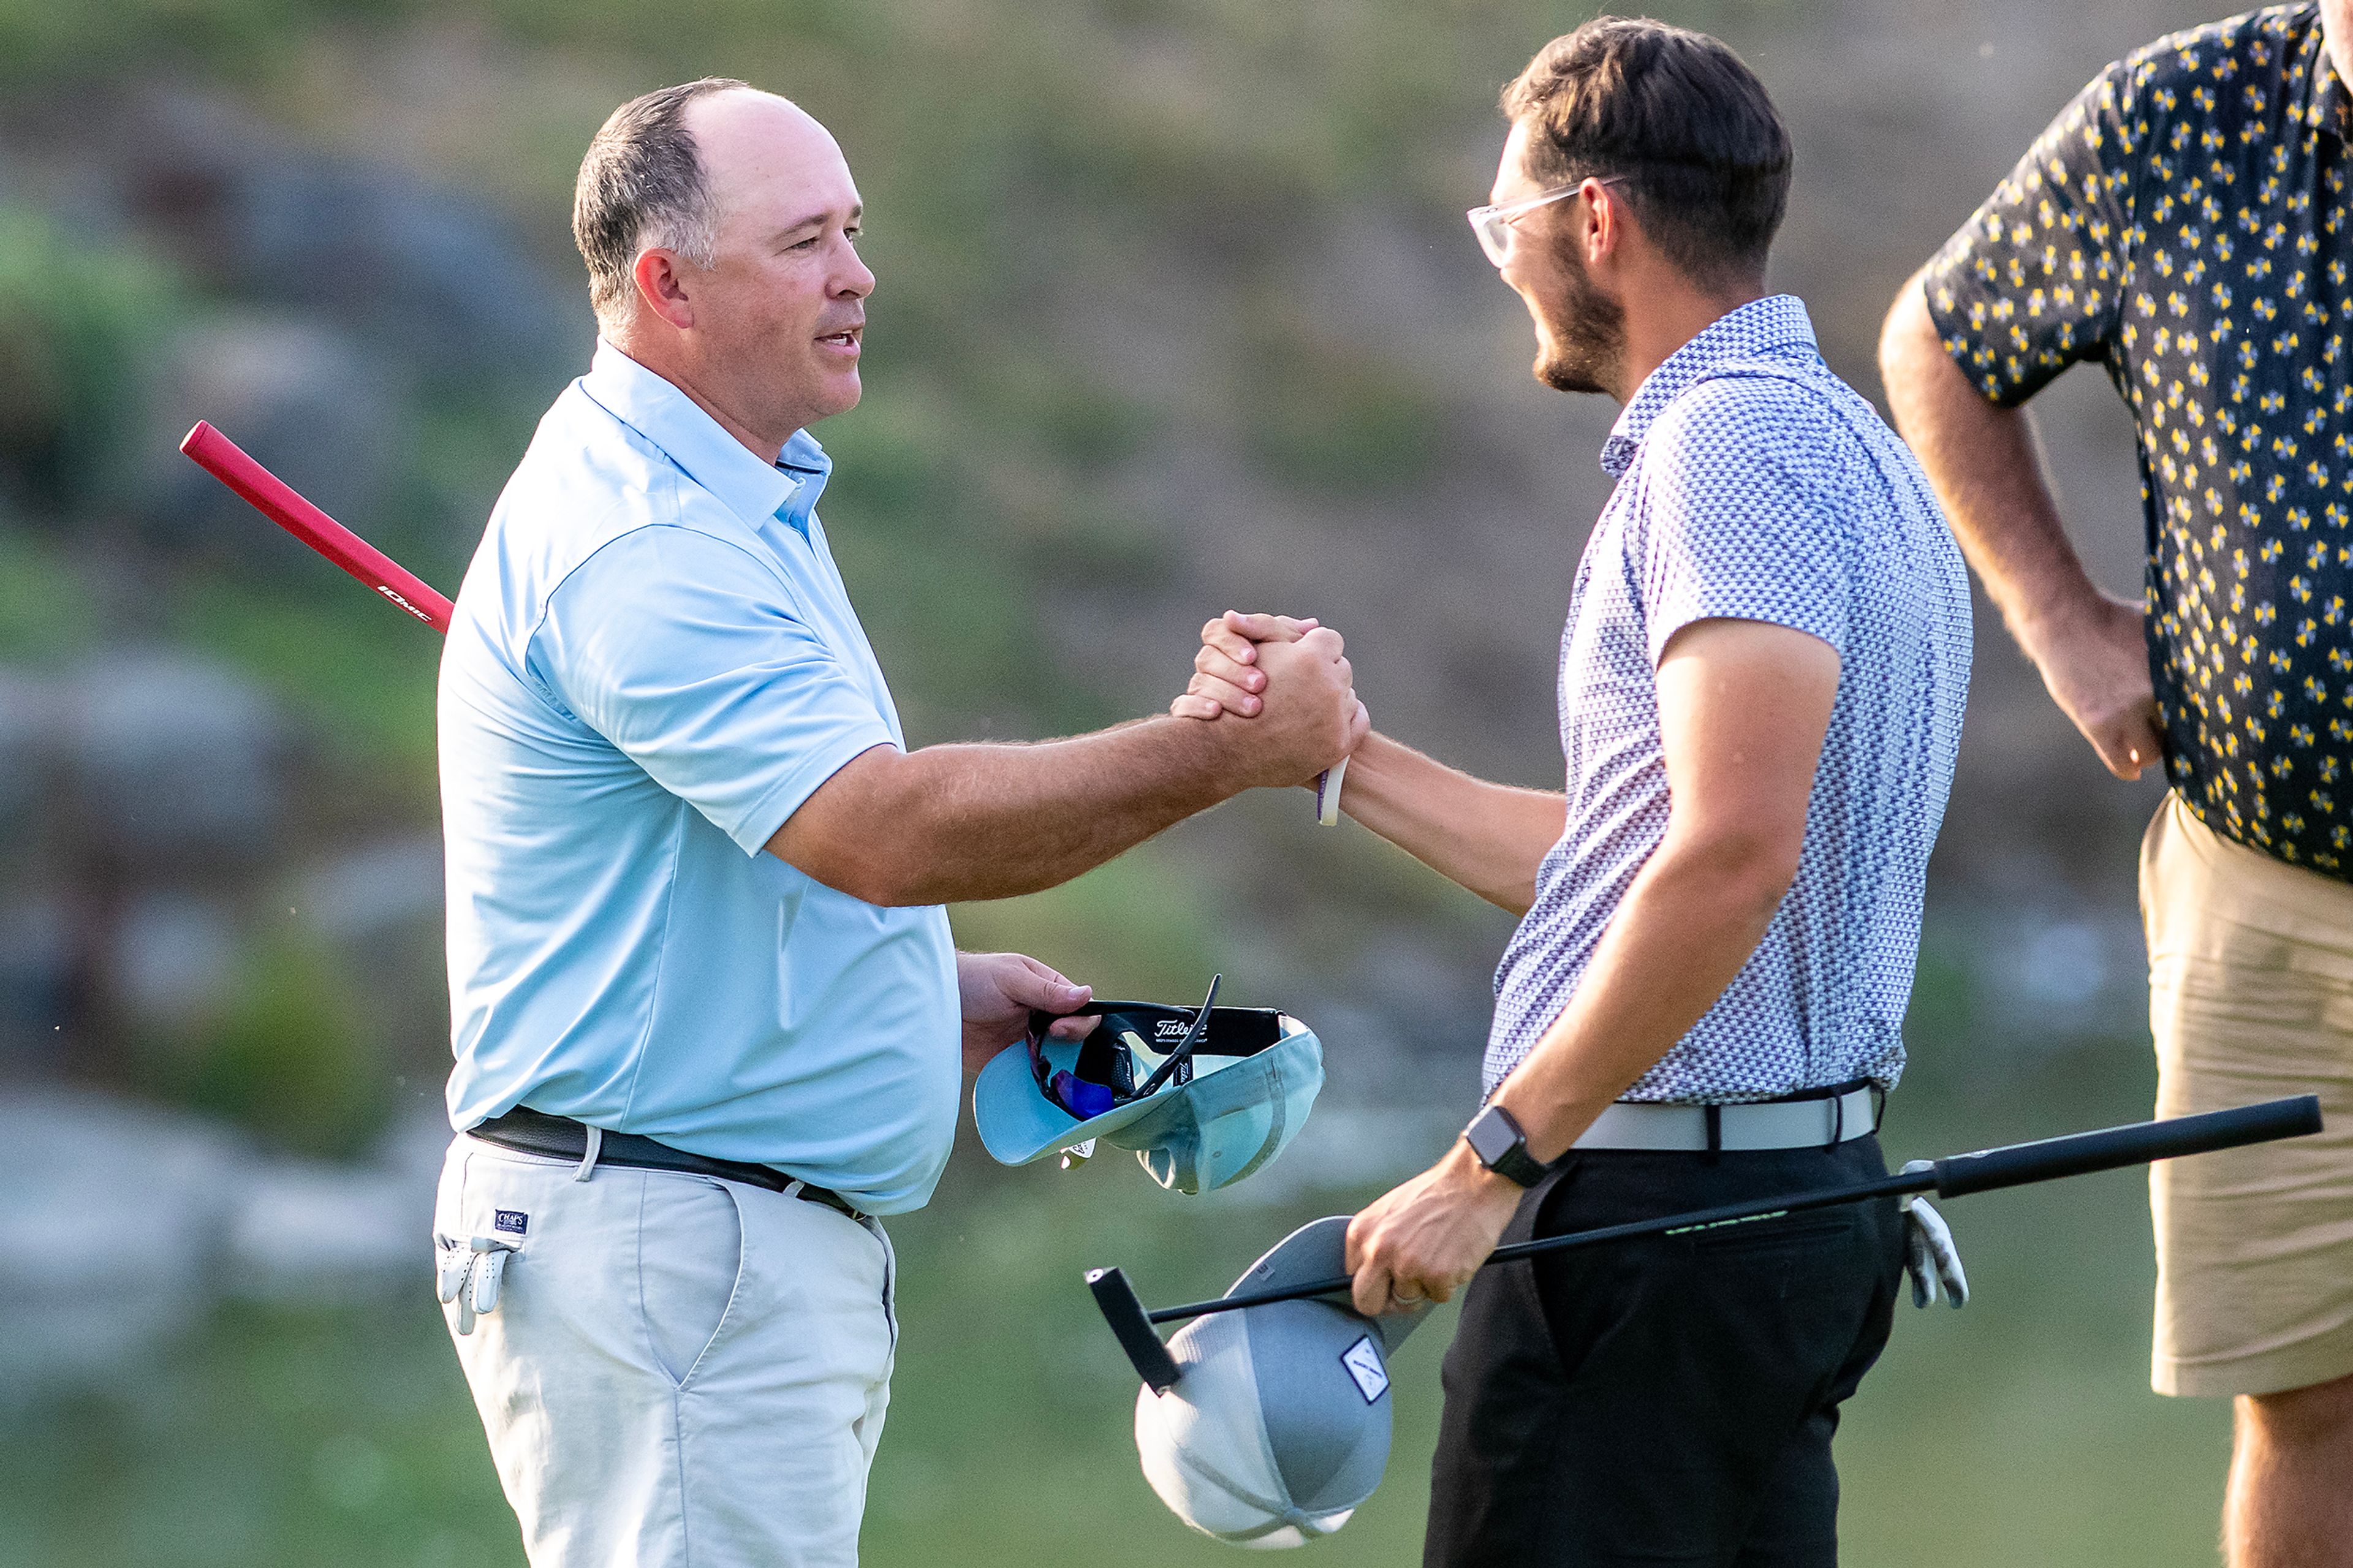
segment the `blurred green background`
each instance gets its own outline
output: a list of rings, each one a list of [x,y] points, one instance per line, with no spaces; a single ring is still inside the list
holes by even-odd
[[[1064,733],[1159,708],[1183,683],[1199,622],[1229,605],[1319,615],[1343,630],[1377,723],[1491,777],[1555,782],[1554,658],[1574,560],[1607,489],[1595,458],[1615,408],[1535,385],[1525,317],[1463,229],[1502,142],[1494,94],[1539,44],[1592,12],[1537,0],[690,0],[658,9],[605,0],[0,2],[0,1562],[46,1565],[519,1563],[518,1541],[427,1289],[426,1219],[447,1053],[431,708],[437,642],[274,531],[173,451],[203,416],[427,579],[454,591],[499,485],[594,340],[567,226],[572,173],[596,125],[636,91],[713,72],[794,96],[836,130],[863,189],[875,272],[864,404],[818,431],[839,462],[825,516],[915,742]],[[1127,1431],[1133,1385],[1077,1280],[1084,1266],[1122,1262],[1154,1300],[1214,1290],[1300,1219],[1351,1208],[1432,1156],[1470,1109],[1503,917],[1293,797],[1243,798],[1052,894],[954,911],[965,945],[1021,947],[1112,993],[1185,998],[1220,969],[1233,1001],[1287,1006],[1327,1040],[1331,1087],[1282,1165],[1207,1201],[1165,1195],[1122,1161],[1007,1173],[964,1146],[934,1206],[898,1222],[905,1336],[866,1532],[871,1563],[1210,1563],[1142,1483]],[[2148,1234],[2140,1183],[2116,1175],[1969,1200],[1951,1215],[1982,1297],[1964,1313],[1909,1310],[1841,1436],[1850,1561],[2140,1563],[2211,1559],[2228,1411],[2147,1392]],[[1988,615],[1888,1149],[1899,1160],[2143,1116],[2152,1095],[2131,868],[2153,791],[2109,783]],[[1658,14],[1724,36],[1758,69],[1795,131],[1799,170],[1776,281],[1807,298],[1832,364],[1874,395],[1872,348],[1885,303],[2080,84],[2109,58],[2211,13],[2165,0],[1694,0]],[[2104,381],[2072,375],[2042,399],[2042,430],[2085,555],[2111,587],[2137,581],[2138,503],[2126,429]],[[1320,1559],[1416,1562],[1445,1324],[1400,1358],[1391,1479]]]

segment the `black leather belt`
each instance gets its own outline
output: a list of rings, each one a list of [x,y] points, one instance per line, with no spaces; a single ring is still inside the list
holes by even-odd
[[[856,1220],[860,1212],[837,1193],[798,1180],[767,1165],[718,1159],[692,1153],[644,1136],[607,1131],[602,1133],[597,1163],[708,1176],[751,1184],[779,1193],[797,1189],[797,1196],[828,1206]],[[470,1129],[470,1135],[517,1152],[573,1161],[584,1159],[587,1145],[587,1127],[578,1121],[521,1107]]]

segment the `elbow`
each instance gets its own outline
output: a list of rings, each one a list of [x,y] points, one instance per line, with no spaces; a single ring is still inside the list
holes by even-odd
[[[794,837],[782,830],[768,843],[767,852],[838,893],[880,907],[903,907],[943,902],[916,855],[909,853],[909,845],[861,831]]]
[[[808,872],[813,879],[849,897],[875,906],[888,908],[916,906],[942,902],[906,858],[877,845],[859,847],[839,857],[837,862]]]
[[[1915,273],[1899,290],[1885,317],[1878,344],[1878,367],[1891,403],[1896,398],[1898,384],[1909,381],[1924,350],[1940,355],[1943,351],[1926,300],[1922,273]]]
[[[1728,916],[1761,925],[1772,919],[1794,882],[1803,847],[1804,831],[1802,820],[1789,828],[1735,828],[1698,836],[1673,849],[1672,865],[1696,895]]]
[[[1503,910],[1515,919],[1524,919],[1535,903],[1537,890],[1535,879],[1531,877],[1524,881],[1514,881],[1473,889],[1486,901]]]
[[[880,907],[904,907],[940,903],[938,836],[919,782],[909,778],[905,757],[893,747],[877,746],[855,758],[809,796],[767,842],[766,850],[816,881],[844,895]]]

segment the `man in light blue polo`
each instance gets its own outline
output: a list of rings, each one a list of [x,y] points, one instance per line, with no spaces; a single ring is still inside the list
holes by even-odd
[[[1266,713],[1251,727],[1157,718],[1063,742],[906,749],[892,700],[835,569],[815,509],[830,465],[806,426],[855,405],[870,274],[855,251],[860,203],[839,150],[821,126],[784,100],[715,79],[649,94],[615,111],[583,163],[574,218],[602,332],[593,368],[556,400],[497,507],[458,600],[438,692],[455,1062],[448,1090],[454,1140],[436,1206],[440,1291],[460,1357],[534,1564],[850,1564],[895,1342],[890,1244],[874,1217],[922,1205],[942,1174],[957,1114],[958,1067],[1019,1039],[1033,1007],[1068,1013],[1090,995],[1034,959],[955,953],[942,904],[1050,887],[1245,787],[1297,784],[1345,756],[1365,731],[1337,637],[1322,631],[1268,653]]]

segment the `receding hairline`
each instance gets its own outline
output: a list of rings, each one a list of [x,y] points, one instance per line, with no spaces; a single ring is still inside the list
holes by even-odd
[[[707,123],[698,123],[698,116],[707,122],[709,111],[706,107],[730,99],[762,98],[790,111],[796,121],[811,129],[847,167],[847,159],[829,128],[793,100],[765,89],[749,86],[724,89],[700,97],[686,105],[681,118],[681,127],[693,142],[696,162],[714,204],[724,205],[721,170],[713,159]],[[833,207],[818,208],[789,224],[776,226],[771,235],[779,235],[834,216]],[[862,202],[852,202],[851,216],[862,216]]]
[[[765,100],[789,111],[797,121],[813,129],[839,151],[839,143],[828,128],[794,100],[764,89],[747,85],[723,89],[699,96],[683,106],[678,123],[694,143],[697,160],[707,177],[711,171],[707,144],[708,121],[719,106],[732,100]]]

